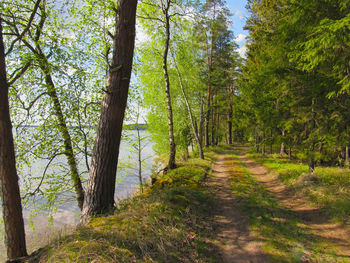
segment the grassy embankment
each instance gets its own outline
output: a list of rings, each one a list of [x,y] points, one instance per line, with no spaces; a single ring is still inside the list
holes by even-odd
[[[264,242],[264,252],[271,258],[271,262],[349,262],[347,258],[337,254],[336,250],[331,245],[326,243],[298,218],[295,213],[281,205],[265,187],[265,186],[256,179],[239,159],[235,157],[234,167],[232,167],[233,177],[231,182],[233,192],[241,203],[244,211],[249,219],[250,226],[256,236]],[[308,169],[306,165],[288,162],[285,158],[277,158],[277,156],[263,157],[256,155],[249,155],[265,165],[274,172],[278,173],[280,180],[285,183],[290,190],[299,191],[299,194],[303,194],[317,205],[321,205],[326,209],[330,209],[332,217],[336,219],[344,219],[349,212],[347,204],[349,191],[345,191],[344,187],[348,184],[349,180],[344,169],[334,168],[318,168],[316,171],[318,179],[311,179],[304,174]]]
[[[211,244],[209,234],[212,230],[208,220],[211,216],[212,206],[212,196],[203,182],[206,176],[210,171],[210,162],[197,159],[190,159],[176,169],[159,179],[156,184],[148,188],[144,193],[140,194],[129,200],[123,201],[114,215],[106,217],[99,217],[93,218],[90,224],[77,230],[70,235],[58,239],[42,250],[40,254],[40,262],[220,262],[214,258],[215,248]]]

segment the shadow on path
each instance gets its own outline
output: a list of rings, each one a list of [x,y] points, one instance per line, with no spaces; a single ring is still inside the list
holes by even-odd
[[[262,262],[272,262],[262,251],[262,242],[253,235],[250,230],[247,218],[241,209],[238,201],[232,193],[231,184],[230,182],[233,171],[237,165],[232,155],[232,151],[221,150],[219,158],[213,166],[212,169],[212,175],[209,180],[209,184],[213,186],[215,190],[216,208],[214,212],[215,216],[214,226],[214,230],[216,233],[216,244],[221,250],[221,254],[223,258],[224,262]]]
[[[271,244],[271,255],[282,260],[284,256],[288,263],[287,254],[293,256],[295,260],[302,262],[349,262],[350,233],[348,227],[331,221],[322,208],[316,208],[305,198],[301,195],[297,195],[289,190],[278,178],[274,173],[270,172],[262,165],[248,158],[241,152],[238,156],[239,161],[244,165],[251,176],[246,177],[250,184],[245,185],[241,182],[237,181],[236,190],[237,195],[240,196],[249,208],[248,212],[251,220],[260,230],[267,243]],[[240,194],[243,191],[247,191],[244,195]]]

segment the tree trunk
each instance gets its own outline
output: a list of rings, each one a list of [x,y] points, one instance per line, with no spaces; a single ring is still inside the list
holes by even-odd
[[[345,150],[345,167],[348,168],[349,168],[350,164],[349,155],[349,147],[350,146],[346,145]]]
[[[53,107],[54,113],[58,120],[58,128],[63,138],[65,151],[64,153],[67,159],[71,174],[71,178],[73,182],[75,191],[77,196],[77,200],[79,208],[82,209],[84,200],[84,190],[82,186],[72,145],[72,141],[66,123],[63,113],[60,101],[58,97],[54,83],[48,66],[49,64],[47,57],[43,52],[40,46],[39,39],[46,20],[45,5],[43,5],[41,17],[38,26],[35,38],[36,41],[34,50],[28,42],[24,42],[29,49],[33,50],[33,51],[37,58],[37,61],[41,70],[43,71],[45,79],[47,92],[53,103]]]
[[[233,109],[233,99],[232,97],[234,92],[234,88],[232,84],[229,88],[229,97],[228,114],[228,144],[231,145],[232,145],[233,141],[232,136],[232,127]]]
[[[291,146],[289,147],[288,156],[289,160],[293,159],[292,158],[292,147]]]
[[[0,18],[0,182],[2,197],[3,215],[5,230],[5,243],[7,251],[7,257],[11,260],[27,255],[26,246],[24,225],[21,200],[17,174],[13,139],[12,128],[9,110],[9,103],[8,96],[9,88],[6,75],[5,53],[2,33],[1,16]]]
[[[211,35],[210,48],[209,52],[207,46],[207,53],[208,73],[208,84],[207,105],[206,121],[205,132],[205,145],[207,148],[210,144],[209,139],[209,127],[210,123],[211,105],[212,94],[211,79],[212,68],[213,54],[213,48],[214,36],[215,30],[214,32],[214,27],[211,28]],[[212,21],[214,25],[214,23],[216,14],[216,0],[214,0],[213,13]]]
[[[263,131],[262,146],[262,155],[265,155],[265,131]]]
[[[315,143],[312,139],[311,143],[309,155],[310,155],[308,163],[309,169],[309,174],[313,174],[314,172],[315,167],[314,154]],[[316,115],[314,107],[315,103],[315,99],[313,97],[312,102],[312,110],[311,127],[311,132],[313,132],[316,126],[315,119],[315,115]]]
[[[185,149],[184,160],[187,161],[188,160],[190,156],[188,148],[189,146],[188,144]]]
[[[216,120],[215,135],[216,135],[215,138],[215,145],[218,145],[220,137],[219,139],[219,131],[220,121],[220,117],[219,110],[217,110],[216,116]]]
[[[228,124],[228,144],[231,145],[232,145],[232,109],[229,109]]]
[[[210,134],[210,143],[211,145],[215,145],[215,131],[214,129],[216,121],[215,115],[216,117],[215,110],[217,109],[213,108],[211,112],[211,117]],[[212,106],[214,103],[214,98],[212,98]]]
[[[124,115],[127,102],[132,66],[135,37],[135,27],[137,0],[118,0],[118,8],[116,12],[116,20],[115,33],[113,41],[113,53],[112,64],[107,83],[106,89],[102,103],[102,107],[95,145],[93,153],[82,214],[82,222],[85,222],[91,215],[107,213],[114,207],[114,199],[116,175]]]
[[[270,141],[271,139],[270,144],[270,154],[274,153],[273,152],[273,132],[271,128],[270,135]]]
[[[284,141],[285,137],[285,130],[286,129],[282,128],[282,140],[280,152],[280,155],[284,155],[286,154]]]
[[[51,99],[53,103],[54,114],[55,114],[58,120],[58,128],[63,138],[63,140],[65,151],[64,153],[67,159],[70,168],[71,178],[72,179],[77,198],[78,205],[81,211],[82,210],[84,201],[84,191],[78,170],[78,166],[75,157],[72,144],[72,140],[64,117],[60,101],[58,97],[54,83],[51,76],[48,72],[45,65],[41,65],[41,69],[42,69],[45,75],[45,80],[47,87],[48,94]]]
[[[143,188],[142,171],[142,146],[141,141],[140,130],[138,122],[138,119],[136,125],[137,125],[137,129],[138,147],[138,173],[140,188],[141,193],[143,192]]]
[[[203,128],[204,118],[203,114],[204,100],[205,99],[201,98],[200,115],[199,127],[198,132],[198,136],[200,141],[200,145],[202,146],[200,154],[200,158],[203,159],[204,159],[203,146]]]
[[[201,141],[197,132],[197,126],[196,121],[193,116],[192,110],[187,97],[184,87],[181,75],[176,62],[174,55],[172,54],[173,59],[177,74],[179,79],[180,85],[180,86],[184,99],[186,105],[190,120],[192,131],[196,141],[200,156],[201,159],[204,159],[203,151]]]
[[[211,88],[209,84],[208,88],[207,103],[207,108],[205,120],[205,137],[204,135],[205,141],[205,146],[208,147],[209,147],[210,144],[209,139],[209,128],[210,122],[211,104]]]
[[[313,174],[314,172],[315,166],[315,162],[313,157],[310,157],[309,160],[308,164],[309,170],[309,174]]]
[[[256,153],[259,153],[259,137],[257,127],[255,127],[255,143]]]
[[[176,156],[176,148],[174,134],[173,119],[173,115],[171,99],[170,90],[170,82],[168,72],[168,66],[167,64],[169,48],[170,38],[170,19],[169,15],[170,1],[167,1],[167,4],[162,11],[165,17],[165,38],[163,58],[163,71],[165,80],[166,88],[166,99],[168,111],[168,115],[169,137],[169,141],[170,145],[169,154],[168,169],[172,169],[176,168],[175,158]]]

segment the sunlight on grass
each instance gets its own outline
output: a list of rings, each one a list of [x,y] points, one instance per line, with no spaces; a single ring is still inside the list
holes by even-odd
[[[281,205],[275,200],[272,194],[265,189],[263,185],[256,180],[248,171],[246,167],[236,159],[234,166],[231,183],[233,191],[241,203],[242,207],[249,219],[251,228],[264,243],[264,250],[270,257],[272,262],[342,262],[346,262],[344,258],[337,258],[332,247],[322,241],[315,235],[301,222],[297,218],[292,212]],[[280,167],[279,164],[273,164],[274,167]],[[303,170],[296,164],[297,169]],[[281,167],[282,171],[286,167]]]
[[[178,169],[173,170],[157,180],[156,184],[147,189],[144,193],[122,202],[114,215],[106,217],[97,217],[92,219],[89,225],[76,230],[73,234],[57,240],[44,249],[40,262],[218,262],[216,251],[208,235],[213,231],[208,219],[211,215],[213,200],[210,192],[202,183],[210,169],[210,162],[191,158],[188,162],[180,164]]]
[[[348,169],[336,167],[316,167],[314,175],[308,175],[308,167],[306,164],[298,163],[290,161],[286,158],[275,155],[262,157],[261,155],[255,154],[249,154],[249,157],[253,158],[273,172],[277,173],[278,177],[288,188],[288,189],[306,197],[315,205],[327,211],[327,215],[337,221],[344,222],[348,221],[350,214],[350,170]]]

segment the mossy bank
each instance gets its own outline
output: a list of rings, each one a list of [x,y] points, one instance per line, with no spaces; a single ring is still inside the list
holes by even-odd
[[[32,258],[30,262],[218,262],[216,251],[210,240],[211,226],[209,222],[212,216],[213,204],[212,194],[205,185],[205,178],[210,172],[210,162],[198,159],[189,159],[189,161],[180,164],[178,168],[159,178],[155,184],[147,189],[141,194],[120,203],[118,208],[112,216],[93,218],[89,224],[76,230],[72,234],[56,240],[46,247],[42,249],[36,258]]]

